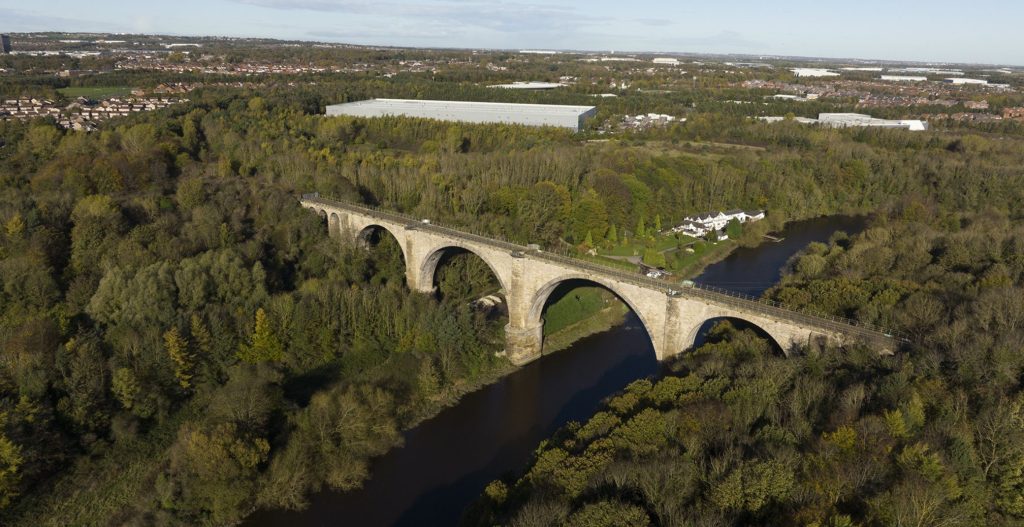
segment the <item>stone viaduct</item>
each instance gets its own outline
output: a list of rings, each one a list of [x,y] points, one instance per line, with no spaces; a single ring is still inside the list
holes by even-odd
[[[509,322],[505,328],[507,357],[515,364],[522,365],[541,357],[543,338],[543,311],[548,298],[558,285],[568,280],[586,280],[607,288],[628,305],[639,318],[650,336],[658,360],[663,360],[692,346],[700,328],[710,319],[726,317],[744,320],[762,329],[787,353],[795,345],[804,345],[814,340],[844,344],[853,341],[868,341],[889,353],[896,347],[893,339],[879,331],[835,319],[824,318],[788,310],[763,300],[745,298],[693,285],[682,285],[558,255],[540,250],[428,223],[408,216],[308,194],[301,197],[301,204],[326,219],[332,237],[365,240],[374,229],[385,229],[399,242],[406,266],[406,282],[411,291],[435,293],[434,277],[439,262],[446,251],[457,248],[476,254],[489,266],[499,281],[507,302]]]

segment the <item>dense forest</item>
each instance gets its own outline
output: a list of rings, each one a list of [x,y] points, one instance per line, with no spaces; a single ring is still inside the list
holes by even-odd
[[[572,427],[544,446],[524,480],[495,483],[473,517],[482,523],[559,521],[592,526],[601,518],[648,518],[656,524],[774,522],[887,522],[905,499],[939,500],[927,513],[991,524],[1012,522],[1020,513],[1020,453],[1013,449],[1020,434],[1019,300],[1022,270],[1019,204],[1024,203],[1021,132],[833,130],[753,122],[740,112],[699,105],[686,124],[598,141],[596,134],[496,125],[471,125],[402,118],[323,118],[324,104],[370,96],[498,98],[498,94],[460,82],[336,76],[309,83],[272,82],[255,91],[212,87],[189,93],[190,103],[108,122],[93,134],[63,131],[46,119],[0,122],[0,521],[6,525],[226,525],[259,508],[300,508],[314,490],[357,488],[368,475],[370,459],[401,443],[401,431],[512,368],[502,357],[502,321],[469,307],[469,300],[496,289],[482,261],[456,254],[439,270],[437,298],[408,294],[399,247],[384,234],[371,250],[340,245],[295,199],[302,192],[319,191],[555,249],[575,251],[643,225],[673,224],[689,214],[717,208],[766,208],[770,225],[826,214],[882,211],[877,224],[861,236],[811,248],[771,296],[783,302],[905,328],[915,338],[909,353],[881,359],[868,350],[808,350],[805,358],[780,359],[757,337],[723,327],[712,343],[680,359],[677,376],[634,386],[586,425]],[[606,114],[636,111],[657,97],[641,94],[601,103]],[[535,102],[594,101],[584,93],[503,95]],[[836,471],[832,488],[811,488],[803,474]],[[705,100],[690,92],[658,102],[674,109]]]
[[[464,520],[466,525],[566,526],[719,525],[947,525],[1020,525],[1024,520],[1024,354],[1024,225],[1018,212],[957,213],[955,220],[906,208],[878,218],[869,229],[854,237],[836,236],[829,245],[815,244],[792,263],[791,273],[769,295],[778,300],[866,320],[889,319],[908,332],[911,342],[898,354],[886,357],[867,347],[808,348],[788,357],[777,355],[774,345],[749,329],[739,330],[726,320],[714,328],[706,344],[675,359],[669,376],[635,382],[584,423],[572,423],[540,445],[530,466],[518,479],[492,482]]]

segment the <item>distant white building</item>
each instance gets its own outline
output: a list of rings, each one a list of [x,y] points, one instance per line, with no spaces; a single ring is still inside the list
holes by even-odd
[[[669,57],[659,57],[655,58],[651,61],[655,64],[667,65],[671,65],[675,66],[680,64],[679,60],[675,58]]]
[[[361,117],[403,116],[475,123],[505,123],[532,126],[551,126],[568,128],[578,132],[583,127],[585,120],[596,115],[597,107],[541,104],[526,104],[456,101],[391,99],[371,99],[362,101],[330,105],[326,106],[326,116],[334,116],[343,115]]]
[[[896,73],[922,73],[938,75],[953,75],[955,76],[964,75],[963,71],[954,69],[947,69],[924,67],[909,67],[907,68],[890,68],[889,71]]]
[[[798,77],[831,77],[838,76],[841,74],[830,71],[828,69],[816,68],[792,68],[791,71]]]
[[[620,57],[615,57],[601,56],[599,57],[589,57],[581,59],[582,61],[587,62],[636,62],[640,60],[633,57],[628,57],[624,56]]]
[[[944,82],[955,85],[987,85],[989,84],[987,80],[980,79],[966,78],[960,78],[954,77],[944,79]]]
[[[817,121],[824,126],[835,127],[872,127],[895,128],[904,128],[911,131],[922,131],[927,130],[927,123],[920,120],[891,120],[874,118],[868,115],[852,113],[820,113]]]
[[[884,81],[907,82],[921,82],[929,80],[924,76],[891,75],[890,75],[881,75],[879,79]]]
[[[770,98],[778,100],[799,101],[803,102],[810,99],[803,97],[797,95],[787,94],[778,94],[766,97],[766,98]]]
[[[780,116],[762,116],[757,119],[765,122],[772,123],[781,122],[786,120],[786,117]],[[816,119],[797,116],[793,118],[793,121],[803,124],[817,124],[820,122]]]
[[[683,223],[670,230],[675,233],[681,233],[696,238],[703,237],[713,231],[721,231],[731,221],[735,219],[741,223],[751,222],[764,219],[766,213],[762,210],[743,211],[738,208],[726,211],[717,211],[686,217]],[[727,239],[723,233],[719,233],[719,239]]]
[[[532,90],[547,90],[566,86],[562,83],[557,83],[533,81],[518,81],[509,84],[488,85],[489,88],[517,89]]]
[[[820,113],[817,119],[801,117],[796,117],[793,121],[805,124],[817,124],[823,126],[836,128],[855,127],[901,128],[912,131],[923,131],[928,129],[928,123],[921,120],[891,120],[875,118],[869,115],[853,113]],[[757,119],[767,122],[780,122],[786,119],[780,116],[766,116]]]

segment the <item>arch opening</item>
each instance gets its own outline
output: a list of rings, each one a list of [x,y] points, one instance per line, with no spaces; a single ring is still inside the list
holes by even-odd
[[[316,212],[320,220],[322,226],[327,226],[329,230],[328,219],[328,214],[326,210],[322,209],[314,209]]]
[[[388,229],[379,225],[368,225],[358,232],[354,241],[356,248],[369,253],[367,271],[371,277],[379,276],[389,282],[404,283],[405,277],[406,261],[404,250],[396,236]]]
[[[553,280],[536,292],[527,315],[529,323],[543,324],[543,337],[542,353],[547,354],[563,349],[579,337],[598,332],[623,324],[629,329],[642,330],[646,335],[650,353],[655,354],[653,335],[650,330],[650,325],[643,315],[632,303],[610,286],[586,278],[570,277]]]
[[[789,350],[783,347],[773,335],[755,323],[736,317],[714,317],[706,320],[700,325],[693,329],[685,341],[689,346],[684,351],[688,350],[692,351],[706,344],[714,344],[733,339],[737,339],[742,332],[748,331],[761,340],[767,341],[772,355],[782,357],[789,355]],[[752,343],[741,343],[745,346],[752,346]]]
[[[506,289],[494,267],[477,253],[459,246],[448,246],[433,251],[423,262],[421,272],[423,283],[430,283],[435,287],[438,298],[443,302],[471,303],[480,301],[486,297],[498,297],[504,310]]]
[[[393,246],[399,250],[404,261],[404,250],[397,236],[391,230],[381,225],[375,224],[371,224],[360,229],[355,238],[356,244],[363,248],[372,249]]]

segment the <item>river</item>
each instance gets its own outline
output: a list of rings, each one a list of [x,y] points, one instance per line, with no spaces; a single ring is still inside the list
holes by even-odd
[[[622,326],[579,340],[569,348],[544,357],[475,392],[405,434],[405,446],[393,450],[373,462],[370,480],[358,491],[344,493],[324,492],[311,496],[310,507],[302,511],[258,511],[244,522],[250,526],[439,526],[456,525],[465,507],[479,496],[488,482],[524,469],[538,443],[571,420],[582,421],[590,417],[604,398],[617,392],[633,381],[661,373],[649,337],[635,315],[630,314]],[[739,248],[725,259],[708,267],[695,281],[758,296],[777,281],[788,258],[814,241],[826,241],[836,231],[842,230],[852,234],[863,229],[865,221],[860,217],[834,216],[789,223],[781,234],[782,242],[766,242],[754,248]]]

